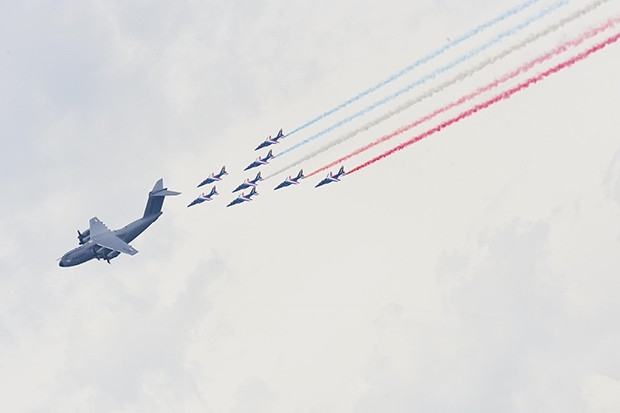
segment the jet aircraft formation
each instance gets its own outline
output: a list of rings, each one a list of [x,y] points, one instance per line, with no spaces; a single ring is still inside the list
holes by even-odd
[[[257,191],[257,187],[260,181],[264,180],[260,170],[253,179],[247,178],[232,191],[232,193],[248,190],[250,192],[243,192],[225,206],[229,207],[252,201],[254,196],[259,195]],[[270,161],[276,158],[271,148],[264,156],[258,157],[244,168],[244,171],[268,165]],[[199,187],[221,181],[228,173],[225,166],[222,166],[219,173],[213,172],[196,186]],[[276,190],[290,186],[299,184],[305,177],[302,168],[296,176],[289,176],[273,189]],[[279,143],[286,136],[281,128],[273,139],[270,135],[254,149],[255,151]],[[214,185],[208,194],[202,193],[195,199],[186,206],[190,207],[208,201],[212,201],[214,196],[219,195]],[[319,187],[328,183],[339,182],[341,177],[346,174],[342,166],[339,171],[335,173],[330,172],[325,179],[318,183],[315,187]]]

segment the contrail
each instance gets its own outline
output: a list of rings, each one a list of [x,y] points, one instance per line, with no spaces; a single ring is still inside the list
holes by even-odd
[[[521,74],[530,70],[535,66],[542,63],[567,51],[569,48],[578,46],[586,40],[595,36],[611,28],[620,23],[620,17],[616,17],[609,20],[604,24],[583,34],[577,38],[567,42],[549,52],[534,59],[514,70],[484,86],[478,88],[473,92],[458,99],[413,122],[394,131],[368,144],[363,146],[348,154],[306,175],[307,178],[343,162],[399,135],[433,118],[438,115],[464,103],[468,102],[476,97]]]
[[[514,35],[531,24],[541,19],[562,6],[568,4],[568,0],[560,0],[537,14],[509,30],[498,35],[488,42],[476,48],[454,60],[450,63],[440,68],[418,80],[408,85],[394,93],[374,103],[358,112],[307,138],[274,156],[277,158],[329,132],[387,103],[417,86],[421,85],[463,62],[467,61],[510,36]]]
[[[449,43],[390,76],[379,83],[320,115],[289,132],[286,136],[290,136],[296,133],[334,113],[346,107],[356,101],[375,91],[399,78],[417,67],[427,62],[474,36],[502,21],[539,2],[541,0],[529,0],[488,21],[471,30],[455,40]]]
[[[444,122],[389,150],[351,169],[348,174],[354,173],[405,148],[454,124],[498,102],[508,99],[513,95],[546,78],[580,61],[585,59],[594,53],[619,40],[620,38],[620,33],[617,33],[604,41],[577,55],[525,81],[510,89],[499,94],[483,103],[479,104]]]
[[[610,0],[598,0],[537,33],[529,36],[523,41],[503,51],[498,54],[483,61],[472,69],[461,73],[455,76],[451,79],[433,88],[413,99],[406,102],[381,116],[327,144],[311,153],[268,176],[269,177],[276,175],[315,157],[331,148],[352,138],[358,134],[366,131],[384,121],[398,114],[416,104],[436,94],[457,83],[462,81],[488,66],[493,64],[511,54],[529,45],[543,37],[559,29],[565,25],[587,14]],[[351,158],[348,156],[311,173],[311,175],[322,171],[342,161]]]

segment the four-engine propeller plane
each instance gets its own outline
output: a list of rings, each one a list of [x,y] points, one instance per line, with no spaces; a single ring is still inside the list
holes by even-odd
[[[95,258],[99,260],[103,259],[108,262],[122,253],[134,256],[138,251],[128,244],[145,230],[162,215],[162,208],[165,196],[176,196],[181,193],[163,188],[163,179],[159,179],[149,193],[147,202],[143,216],[122,228],[114,231],[108,229],[106,225],[96,217],[90,218],[89,227],[85,232],[78,231],[79,246],[64,254],[59,261],[60,267],[68,267],[78,265]]]
[[[223,176],[228,174],[225,169],[225,166],[223,166],[218,174],[211,173],[209,177],[202,181],[197,187],[200,187],[217,181],[221,181]]]
[[[286,187],[292,185],[297,185],[302,178],[304,178],[303,172],[303,168],[302,170],[300,170],[296,177],[292,177],[290,176],[285,180],[273,189],[275,190]]]
[[[339,170],[336,174],[332,174],[332,172],[329,173],[325,179],[318,183],[315,187],[320,187],[320,186],[334,182],[340,182],[340,177],[344,175],[345,175],[345,173],[344,166],[341,166]]]

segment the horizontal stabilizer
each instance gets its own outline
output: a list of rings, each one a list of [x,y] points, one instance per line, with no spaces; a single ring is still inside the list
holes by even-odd
[[[175,196],[180,194],[180,192],[168,190],[169,189],[160,189],[162,190],[155,191],[150,194],[152,196]]]

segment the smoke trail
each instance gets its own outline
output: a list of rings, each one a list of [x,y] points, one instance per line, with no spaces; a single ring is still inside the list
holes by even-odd
[[[330,168],[366,151],[367,150],[405,132],[422,123],[427,121],[444,112],[469,101],[480,95],[517,76],[532,69],[535,66],[544,62],[565,52],[571,47],[576,47],[586,40],[595,36],[611,28],[620,23],[620,17],[616,17],[609,20],[604,24],[596,28],[584,33],[574,40],[569,41],[547,53],[538,57],[514,70],[482,87],[477,88],[475,91],[456,100],[426,115],[412,123],[402,127],[372,142],[357,149],[349,154],[342,157],[306,175],[306,177],[312,176],[326,169]]]
[[[541,38],[559,29],[565,25],[581,17],[611,0],[598,0],[537,33],[529,35],[525,40],[503,51],[498,54],[483,61],[472,69],[461,73],[449,80],[429,90],[423,94],[409,101],[366,124],[342,136],[338,139],[322,147],[273,173],[266,177],[266,179],[270,178],[313,158],[329,149],[354,137],[361,132],[366,131],[384,121],[398,114],[412,106],[442,91],[456,83],[462,81],[488,66],[521,49],[531,44]],[[344,160],[349,159],[348,156],[313,172],[311,175],[322,171]]]
[[[461,56],[455,60],[418,80],[408,85],[394,93],[376,102],[356,113],[309,137],[276,155],[275,158],[279,157],[345,124],[387,103],[417,86],[421,85],[463,62],[467,61],[510,36],[514,35],[531,24],[541,19],[554,11],[561,6],[568,4],[568,0],[560,0],[542,11],[538,14],[530,18],[509,30],[498,35],[488,42],[480,46]]]
[[[617,33],[604,41],[577,55],[527,80],[508,90],[503,92],[488,100],[471,108],[452,118],[381,154],[351,169],[347,174],[352,174],[409,146],[423,139],[436,133],[449,126],[469,117],[481,110],[485,109],[494,104],[504,100],[508,99],[513,95],[550,76],[580,61],[585,59],[594,53],[619,40],[620,38],[620,33]]]
[[[535,4],[541,0],[529,0],[475,28],[453,41],[422,58],[396,73],[395,73],[379,83],[320,115],[289,132],[286,136],[290,136],[336,112],[344,108],[358,100],[401,77],[415,68],[429,61],[461,43],[500,22]]]

